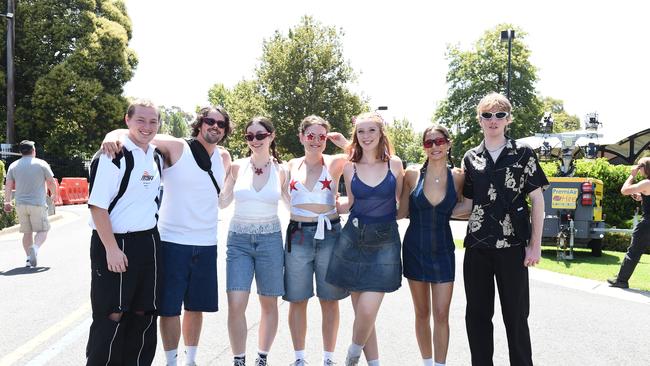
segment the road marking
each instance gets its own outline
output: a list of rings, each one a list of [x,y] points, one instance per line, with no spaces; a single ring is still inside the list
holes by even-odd
[[[86,303],[59,322],[53,325],[12,352],[0,359],[0,366],[9,366],[23,357],[45,342],[56,334],[81,318],[88,315],[86,314],[91,310],[90,302],[86,302]]]
[[[41,366],[45,365],[70,345],[76,342],[81,337],[87,334],[93,319],[89,317],[68,333],[62,338],[35,358],[28,362],[26,366]]]

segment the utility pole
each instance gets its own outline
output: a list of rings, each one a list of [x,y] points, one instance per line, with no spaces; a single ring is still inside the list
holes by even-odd
[[[15,106],[14,67],[14,13],[14,0],[7,0],[7,10],[6,14],[0,14],[2,17],[6,18],[7,24],[7,65],[6,69],[7,79],[7,98],[6,105],[7,121],[6,144],[2,144],[2,152],[10,151],[12,146],[15,144],[14,121],[15,115]]]

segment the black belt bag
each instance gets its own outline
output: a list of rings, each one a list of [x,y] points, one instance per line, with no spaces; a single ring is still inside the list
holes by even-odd
[[[303,227],[313,227],[318,225],[318,221],[310,222],[302,222],[291,220],[290,221],[287,227],[286,234],[286,240],[287,242],[286,246],[287,252],[291,253],[291,248],[292,238],[293,234],[298,231],[301,231]],[[337,218],[329,221],[333,225],[340,223],[340,218]],[[300,243],[302,243],[304,237],[301,232],[301,238]]]

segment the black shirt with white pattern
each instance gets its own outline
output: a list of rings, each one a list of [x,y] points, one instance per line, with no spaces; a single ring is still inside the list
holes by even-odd
[[[496,249],[527,245],[530,238],[530,216],[526,200],[528,194],[538,188],[545,189],[549,183],[539,164],[536,154],[529,146],[507,137],[506,144],[495,162],[486,148],[484,141],[478,146],[466,152],[463,161],[465,176],[463,195],[467,198],[473,200],[471,215],[469,219],[464,244],[465,248],[492,248]]]

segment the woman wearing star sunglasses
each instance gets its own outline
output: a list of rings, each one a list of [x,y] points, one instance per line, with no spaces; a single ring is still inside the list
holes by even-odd
[[[422,166],[407,169],[398,212],[398,219],[409,217],[410,221],[403,242],[403,257],[404,275],[408,280],[415,312],[415,331],[424,366],[445,365],[449,339],[449,311],[455,276],[455,248],[449,222],[453,209],[457,203],[463,183],[462,170],[449,168],[447,162],[451,145],[449,133],[442,125],[432,125],[423,132],[423,143],[426,159]],[[434,326],[433,335],[430,326],[432,313]]]
[[[286,234],[285,255],[285,294],[282,299],[290,302],[288,319],[295,353],[294,366],[305,366],[305,343],[307,327],[307,306],[309,299],[314,293],[314,276],[316,283],[316,294],[320,302],[322,317],[323,353],[323,365],[334,365],[333,354],[336,344],[339,321],[339,309],[338,300],[348,297],[348,291],[325,282],[325,277],[332,251],[341,230],[340,219],[336,210],[336,200],[338,183],[348,156],[344,154],[332,155],[323,154],[328,139],[343,149],[347,144],[347,140],[339,133],[330,132],[330,123],[319,116],[311,115],[303,119],[299,127],[298,136],[305,152],[304,156],[290,160],[287,165],[290,176],[289,190],[291,215]]]
[[[225,207],[235,200],[234,214],[230,222],[227,244],[226,264],[228,308],[228,327],[231,346],[234,357],[233,364],[237,366],[245,365],[247,326],[245,314],[253,278],[255,277],[261,308],[261,317],[259,331],[257,366],[267,365],[267,356],[276,334],[278,323],[277,299],[284,294],[284,281],[283,277],[284,255],[280,223],[278,215],[278,203],[286,186],[286,175],[276,151],[275,139],[275,129],[270,120],[264,117],[255,117],[245,125],[245,136],[249,149],[249,157],[237,160],[233,163],[220,198],[220,207]]]
[[[340,213],[350,212],[349,218],[341,232],[330,261],[326,277],[327,282],[350,291],[355,314],[352,343],[348,349],[345,366],[358,365],[362,349],[370,366],[379,365],[376,342],[375,321],[385,293],[396,291],[401,285],[400,239],[396,223],[397,203],[402,187],[403,169],[401,160],[393,154],[393,150],[385,131],[384,121],[381,116],[375,113],[364,113],[356,117],[352,142],[348,149],[350,157],[343,170],[346,186],[347,202],[342,201],[336,205]]]

